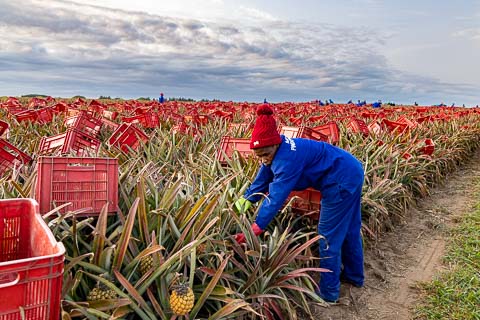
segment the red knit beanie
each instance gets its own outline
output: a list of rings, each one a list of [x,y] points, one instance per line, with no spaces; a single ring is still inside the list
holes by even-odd
[[[277,130],[276,122],[273,116],[273,111],[269,105],[265,104],[258,107],[257,112],[258,117],[255,123],[251,139],[250,146],[251,149],[255,149],[273,145],[280,144],[282,140]]]

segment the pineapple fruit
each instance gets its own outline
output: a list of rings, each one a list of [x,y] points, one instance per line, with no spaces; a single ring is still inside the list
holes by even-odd
[[[140,271],[142,275],[144,275],[153,267],[153,263],[154,263],[152,255],[147,255],[140,260]]]
[[[174,286],[169,300],[171,308],[175,315],[186,315],[190,312],[193,307],[194,303],[194,295],[193,291],[189,286],[184,284]]]
[[[87,297],[87,301],[94,301],[108,299],[116,299],[117,295],[115,291],[111,289],[110,289],[101,283],[95,286],[89,293]]]

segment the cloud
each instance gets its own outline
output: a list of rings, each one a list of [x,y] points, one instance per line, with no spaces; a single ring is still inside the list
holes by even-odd
[[[466,88],[404,73],[391,68],[382,52],[387,36],[369,29],[337,27],[327,24],[311,25],[282,21],[259,11],[241,8],[257,19],[255,24],[208,21],[165,16],[85,5],[67,1],[0,1],[0,76],[1,94],[10,95],[34,91],[54,95],[58,92],[62,94],[106,95],[127,97],[156,96],[157,91],[169,92],[173,96],[246,100],[257,100],[267,96],[280,100],[304,100],[325,97],[372,98],[398,98],[449,92],[453,95]]]
[[[478,42],[480,39],[480,28],[469,28],[465,29],[459,30],[453,33],[453,36],[461,38],[464,38]]]

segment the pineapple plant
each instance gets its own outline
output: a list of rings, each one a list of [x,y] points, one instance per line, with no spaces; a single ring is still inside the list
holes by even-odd
[[[202,127],[202,135],[171,134],[172,122],[167,120],[158,128],[149,131],[152,139],[136,153],[125,154],[111,148],[105,143],[112,130],[104,127],[101,132],[102,147],[98,155],[119,158],[119,214],[113,218],[104,214],[94,218],[76,220],[75,213],[64,216],[52,212],[46,217],[56,236],[62,240],[67,250],[63,299],[63,310],[73,318],[88,316],[106,318],[114,314],[116,318],[154,319],[167,320],[171,317],[256,319],[285,315],[298,319],[298,310],[307,314],[313,300],[315,282],[307,275],[318,271],[309,249],[317,242],[307,226],[296,232],[285,232],[293,216],[280,214],[261,240],[253,242],[248,249],[228,243],[229,236],[240,227],[245,232],[251,219],[233,212],[232,201],[246,188],[258,170],[258,163],[235,154],[226,167],[214,160],[216,146],[223,135],[228,133],[247,138],[248,131],[233,133],[228,127],[229,122],[217,118]],[[365,184],[362,198],[365,230],[374,235],[381,233],[397,220],[413,202],[417,195],[426,195],[426,188],[437,182],[469,155],[479,144],[478,113],[446,122],[432,122],[402,135],[393,135],[386,131],[369,135],[345,134],[345,124],[338,120],[342,132],[339,146],[350,151],[365,163]],[[64,132],[63,121],[66,114],[59,112],[51,123],[14,125],[11,121],[10,142],[29,154],[35,154],[39,138]],[[34,183],[35,166],[23,166],[12,178],[0,177],[0,194],[2,198],[27,197]],[[418,136],[435,139],[436,148],[432,158],[416,154]],[[200,103],[181,103],[173,107],[181,115],[193,110],[203,113],[207,111]],[[183,269],[189,284],[172,286],[175,273]],[[0,118],[10,120],[6,108],[0,108]],[[233,117],[238,122],[245,122],[245,115],[238,112]],[[193,282],[202,296],[195,300],[192,289]],[[232,104],[223,106],[237,112],[240,106]],[[77,101],[78,108],[85,109],[89,103]],[[165,104],[162,109],[169,118],[169,105]],[[408,160],[401,157],[407,152],[415,156]],[[36,139],[24,139],[27,133],[33,133]],[[287,116],[284,124],[293,125]],[[110,301],[95,301],[114,298],[115,304]],[[133,107],[119,100],[122,106]],[[279,115],[284,111],[279,104]],[[80,302],[89,301],[88,307]]]

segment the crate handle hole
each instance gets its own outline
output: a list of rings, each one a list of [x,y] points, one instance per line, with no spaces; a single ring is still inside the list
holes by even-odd
[[[68,169],[73,169],[86,170],[90,170],[95,169],[95,165],[94,164],[90,164],[86,163],[85,164],[81,163],[68,163],[67,166]]]
[[[13,273],[4,274],[0,274],[0,288],[5,288],[7,287],[16,285],[19,282],[20,278],[20,274],[17,272],[11,272]]]

